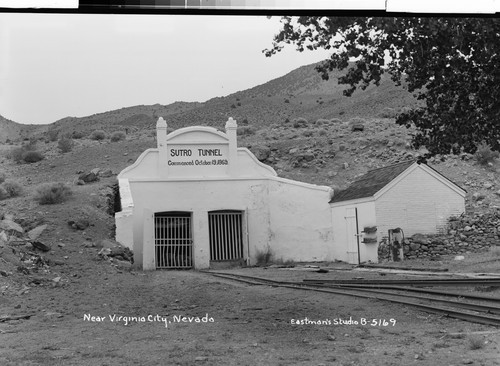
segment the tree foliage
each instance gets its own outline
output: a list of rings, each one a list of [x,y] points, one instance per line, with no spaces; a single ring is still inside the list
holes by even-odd
[[[422,106],[407,110],[397,116],[396,121],[399,125],[416,126],[417,132],[413,138],[414,147],[426,146],[432,154],[466,151],[473,154],[481,142],[488,144],[494,150],[500,151],[500,19],[492,17],[473,18],[399,17],[392,18],[376,17],[303,17],[282,17],[282,28],[274,38],[272,48],[263,51],[267,57],[277,53],[287,44],[294,44],[299,51],[323,48],[332,51],[331,57],[316,67],[323,78],[328,79],[329,73],[335,69],[342,70],[347,69],[345,74],[338,79],[339,83],[349,85],[344,94],[349,97],[358,88],[364,89],[371,84],[379,85],[383,74],[388,73],[396,84],[402,84],[422,102]]]

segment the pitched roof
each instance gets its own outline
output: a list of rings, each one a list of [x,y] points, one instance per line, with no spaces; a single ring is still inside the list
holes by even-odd
[[[385,167],[372,170],[368,172],[350,185],[347,189],[340,191],[334,195],[330,203],[338,202],[368,197],[372,196],[388,184],[394,179],[416,162],[414,160],[410,160]]]

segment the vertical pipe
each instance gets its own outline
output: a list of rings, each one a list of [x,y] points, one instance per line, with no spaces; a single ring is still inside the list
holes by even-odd
[[[183,223],[181,227],[181,233],[182,239],[181,244],[181,252],[179,258],[180,263],[179,264],[180,266],[185,267],[186,265],[186,260],[185,255],[186,249],[185,251],[186,241],[186,235],[187,218],[183,218],[182,221]]]
[[[235,227],[236,214],[232,214],[231,217],[231,242],[232,254],[232,258],[233,260],[237,258],[237,250],[236,245],[237,243],[235,239],[235,233],[236,225]]]
[[[221,242],[220,238],[221,230],[220,216],[218,214],[216,215],[217,219],[217,229],[218,233],[217,238],[219,250],[219,256],[218,260],[221,260],[222,254],[223,256],[222,251]]]
[[[227,227],[226,229],[227,224],[225,218],[226,220],[226,216],[223,214],[221,215],[221,219],[223,226],[223,236],[224,254],[224,258],[222,259],[227,260],[228,258],[229,252],[227,244]]]
[[[236,259],[240,259],[241,257],[240,248],[239,231],[240,231],[239,227],[240,217],[240,213],[239,213],[235,215],[235,241],[236,255]]]
[[[225,253],[224,260],[228,260],[229,258],[229,248],[227,244],[227,215],[225,214],[221,214],[222,222],[223,227],[224,227],[223,231],[224,235],[224,247]]]

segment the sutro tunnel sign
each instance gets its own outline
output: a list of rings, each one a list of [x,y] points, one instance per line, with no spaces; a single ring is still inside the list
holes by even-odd
[[[170,145],[168,149],[168,159],[167,166],[224,166],[228,165],[228,152],[227,146],[217,146],[219,147],[209,146],[181,147]]]
[[[236,131],[237,127],[236,121],[231,118],[226,122],[226,129],[225,133],[212,127],[198,126],[187,127],[176,130],[167,135],[167,124],[161,117],[157,123],[157,135],[159,158],[159,174],[164,177],[178,178],[193,177],[228,177],[234,174],[238,159]]]

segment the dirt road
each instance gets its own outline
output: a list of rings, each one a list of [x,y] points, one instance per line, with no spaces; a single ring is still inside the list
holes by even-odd
[[[45,283],[30,288],[26,293],[0,297],[2,314],[13,316],[32,315],[26,319],[0,322],[0,364],[5,365],[413,365],[498,365],[500,333],[494,328],[427,314],[407,307],[375,301],[267,286],[252,286],[216,278],[196,271],[160,271],[147,273],[120,271],[106,263],[93,260],[80,274],[73,270],[64,273],[59,284]]]

